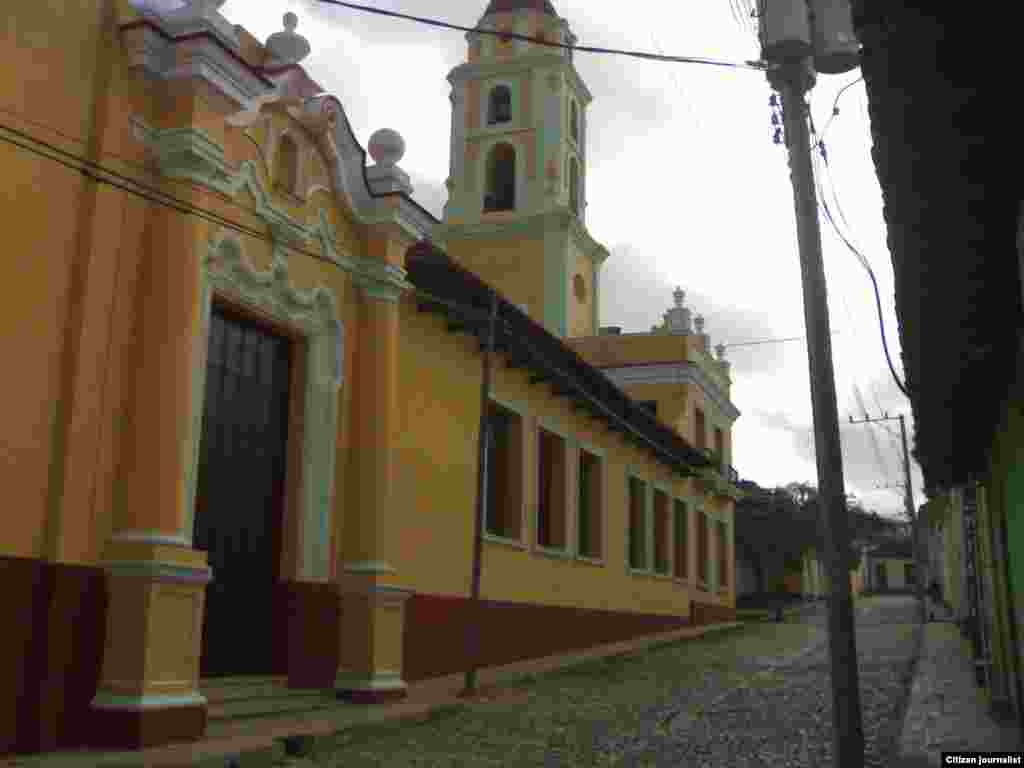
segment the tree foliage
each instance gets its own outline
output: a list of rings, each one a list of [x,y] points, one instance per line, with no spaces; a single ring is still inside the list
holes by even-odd
[[[800,569],[801,557],[811,548],[821,557],[825,554],[825,527],[820,514],[818,490],[809,483],[793,483],[767,490],[752,483],[745,483],[746,496],[737,504],[735,516],[735,533],[738,556],[753,564],[758,583],[757,592],[776,592],[784,590],[782,585],[786,572]],[[851,545],[847,551],[847,565],[850,570],[857,569],[860,559],[859,548],[852,545],[855,541],[871,538],[883,522],[877,514],[867,511],[856,497],[851,495],[847,499]]]

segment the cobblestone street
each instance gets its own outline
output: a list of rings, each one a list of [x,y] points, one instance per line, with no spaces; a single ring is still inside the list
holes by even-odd
[[[518,687],[499,690],[488,700],[451,710],[419,724],[391,724],[353,730],[321,745],[317,754],[281,763],[290,766],[569,766],[818,766],[831,764],[832,738],[830,683],[823,603],[782,624],[760,623],[721,636],[670,645],[637,656],[592,662]],[[898,596],[862,600],[858,603],[857,636],[867,766],[883,766],[895,757],[910,673],[920,637],[913,598]]]

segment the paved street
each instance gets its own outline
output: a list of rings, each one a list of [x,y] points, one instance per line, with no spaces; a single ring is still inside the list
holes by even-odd
[[[758,623],[729,634],[663,647],[638,657],[595,661],[524,686],[498,691],[488,700],[440,714],[421,724],[387,724],[339,735],[313,756],[281,763],[290,766],[577,766],[743,766],[766,765],[815,766],[831,764],[832,738],[830,685],[823,604],[784,624]],[[859,603],[857,633],[867,765],[884,765],[895,756],[910,668],[919,637],[913,600],[907,596],[864,599]]]

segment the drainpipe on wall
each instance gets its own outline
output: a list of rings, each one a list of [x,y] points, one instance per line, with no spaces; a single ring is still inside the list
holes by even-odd
[[[472,571],[470,595],[472,610],[468,634],[469,664],[464,677],[464,688],[460,695],[467,697],[475,696],[477,692],[477,668],[481,647],[481,631],[479,615],[479,605],[483,533],[486,519],[487,495],[488,450],[490,423],[489,414],[491,379],[491,359],[496,328],[498,301],[497,292],[492,289],[488,329],[483,349],[481,393],[481,412],[478,436],[478,477],[474,529]]]

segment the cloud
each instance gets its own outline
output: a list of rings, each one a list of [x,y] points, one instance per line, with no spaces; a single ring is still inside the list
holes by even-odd
[[[438,219],[442,216],[443,207],[447,200],[448,194],[446,188],[443,184],[415,173],[410,173],[410,178],[413,188],[412,196],[414,200],[424,207]]]
[[[898,422],[894,421],[866,424],[850,424],[849,415],[860,421],[866,415],[859,409],[856,394],[852,391],[849,397],[839,399],[839,423],[845,485],[847,492],[857,494],[868,508],[887,515],[902,515],[904,510],[904,479],[902,446]],[[810,420],[802,421],[793,418],[788,411],[754,409],[744,414],[743,419],[755,422],[757,429],[787,432],[791,451],[800,459],[812,465],[815,461],[813,425]],[[881,416],[887,409],[891,417],[908,410],[906,401],[890,378],[871,380],[862,396],[870,418]],[[917,506],[924,501],[921,491],[922,481],[916,465],[911,463],[911,472]]]
[[[620,325],[624,332],[646,332],[662,321],[662,313],[673,305],[672,292],[676,286],[659,272],[653,260],[640,249],[629,243],[611,247],[609,257],[602,267],[600,302],[601,325]],[[712,346],[718,343],[730,344],[780,337],[783,329],[777,326],[770,314],[731,305],[725,296],[710,296],[701,291],[693,291],[682,285],[686,294],[685,304],[696,314],[704,315]],[[731,362],[734,380],[755,372],[773,373],[788,362],[789,353],[781,344],[728,348],[727,355]]]

